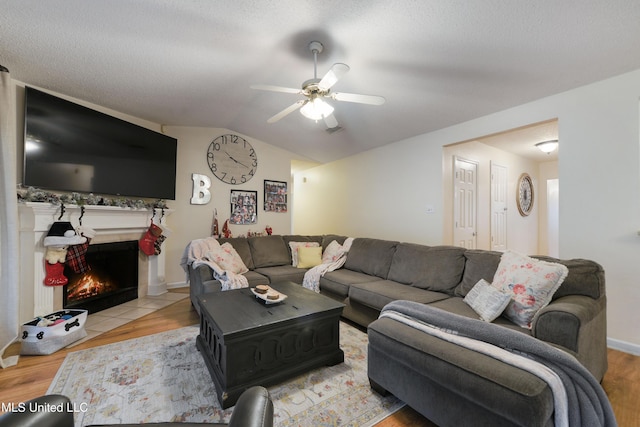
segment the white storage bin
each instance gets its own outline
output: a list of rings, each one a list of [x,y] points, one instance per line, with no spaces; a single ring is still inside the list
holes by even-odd
[[[88,313],[87,310],[71,310],[63,310],[44,316],[44,319],[53,320],[66,316],[72,316],[69,318],[52,326],[36,326],[43,318],[36,318],[22,325],[22,334],[21,355],[48,355],[76,341],[86,337],[85,325]]]

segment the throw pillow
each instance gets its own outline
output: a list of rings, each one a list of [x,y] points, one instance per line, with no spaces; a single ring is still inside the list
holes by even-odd
[[[298,265],[298,248],[303,247],[319,247],[319,243],[317,242],[289,242],[289,245],[291,249],[292,266],[297,267]]]
[[[316,247],[298,247],[298,268],[309,268],[314,267],[322,263],[322,248],[318,246]]]
[[[556,291],[568,274],[568,268],[561,264],[543,261],[507,250],[502,256],[493,280],[492,286],[511,294],[511,300],[505,310],[504,315],[519,326],[530,329],[533,319],[537,312],[548,304]]]
[[[248,271],[248,268],[246,267],[238,253],[230,243],[223,243],[223,244],[207,253],[207,257],[210,261],[214,262],[224,270],[227,271],[238,274],[242,274]]]
[[[462,300],[466,303],[479,315],[481,319],[487,322],[491,322],[497,318],[505,310],[511,299],[511,295],[503,291],[492,286],[485,279],[480,279]]]
[[[335,261],[341,257],[346,253],[344,246],[340,244],[334,239],[326,248],[322,256],[322,263],[324,264],[331,263]]]

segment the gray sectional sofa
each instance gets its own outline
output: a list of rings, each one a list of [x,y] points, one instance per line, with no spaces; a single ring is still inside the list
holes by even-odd
[[[343,317],[367,328],[369,336],[369,374],[372,385],[378,391],[392,393],[439,425],[553,425],[553,397],[548,385],[533,374],[422,333],[390,318],[378,318],[382,309],[393,301],[406,300],[429,305],[464,317],[478,319],[478,315],[462,299],[481,278],[491,283],[502,253],[483,250],[472,250],[451,246],[428,246],[369,238],[355,238],[343,267],[325,274],[320,280],[320,292],[345,304]],[[554,295],[552,301],[537,314],[530,329],[519,327],[503,316],[498,317],[493,323],[533,337],[560,348],[573,355],[599,382],[607,370],[605,277],[602,267],[593,261],[580,259],[566,260],[537,257],[566,265],[569,273]],[[229,240],[250,270],[246,275],[250,284],[290,280],[301,283],[306,270],[292,267],[288,241],[316,241],[325,248],[333,239],[344,243],[345,236],[326,236],[272,236]],[[190,271],[192,300],[198,294],[219,289],[221,284],[212,278],[207,266]]]

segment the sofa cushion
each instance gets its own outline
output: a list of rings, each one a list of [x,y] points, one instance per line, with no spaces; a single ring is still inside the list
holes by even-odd
[[[512,298],[505,311],[505,316],[520,326],[530,329],[532,321],[536,313],[550,302],[553,295],[568,274],[568,269],[564,265],[539,260],[507,250],[502,256],[501,260],[491,285],[503,291],[511,293]]]
[[[379,277],[386,280],[398,242],[367,238],[356,238],[353,242],[347,256],[344,268],[355,271]]]
[[[359,283],[370,282],[376,280],[383,280],[379,278],[362,273],[346,269],[339,269],[334,271],[328,272],[320,278],[320,285],[321,291],[327,291],[343,297],[348,297],[349,287],[355,283]]]
[[[393,301],[400,300],[407,300],[422,303],[429,303],[444,299],[449,298],[445,293],[430,291],[388,280],[377,280],[379,281],[368,282],[351,285],[349,291],[349,300],[375,309],[380,311],[387,304]]]
[[[435,246],[431,247],[422,245],[406,243],[400,243],[394,254],[388,275],[388,279],[423,289],[446,292],[452,295],[456,286],[460,283],[465,265],[464,248],[452,246]]]
[[[492,357],[427,334],[389,318],[381,318],[370,324],[368,329],[369,345],[369,377],[374,381],[400,398],[409,401],[416,395],[415,401],[426,400],[427,406],[441,403],[442,396],[453,395],[453,399],[439,405],[432,413],[450,412],[438,420],[440,425],[473,425],[496,426],[531,425],[553,426],[554,401],[552,392],[545,381],[521,368],[510,365]],[[496,417],[489,421],[484,417]]]
[[[276,235],[266,236],[252,237],[247,239],[248,241],[255,269],[264,267],[279,266],[291,264],[291,261],[288,248],[282,236]]]
[[[261,284],[269,284],[270,282],[269,278],[255,271],[249,271],[243,274],[247,279],[250,287],[254,287]]]
[[[454,292],[456,296],[464,297],[480,279],[484,279],[488,282],[491,283],[497,269],[502,253],[497,251],[477,250],[468,249],[463,253],[466,260],[461,283],[456,287]]]
[[[254,270],[254,265],[248,241],[248,239],[244,238],[222,238],[217,240],[221,245],[227,242],[231,244],[234,248],[242,260],[246,267],[250,270]]]
[[[275,283],[283,281],[290,281],[301,284],[307,269],[298,268],[287,264],[287,265],[268,267],[256,268],[255,272],[267,277],[270,283]]]

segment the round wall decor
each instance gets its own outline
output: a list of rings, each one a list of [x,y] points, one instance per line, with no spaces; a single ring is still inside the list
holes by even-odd
[[[520,177],[518,181],[517,190],[517,196],[516,200],[519,213],[523,216],[528,216],[531,212],[533,207],[534,199],[534,190],[533,183],[531,177],[527,173],[523,173]]]
[[[247,182],[254,176],[258,165],[258,161],[256,152],[250,143],[245,139],[237,135],[231,134],[226,134],[216,137],[210,144],[207,151],[207,161],[210,169],[215,176],[225,183],[235,185]]]

